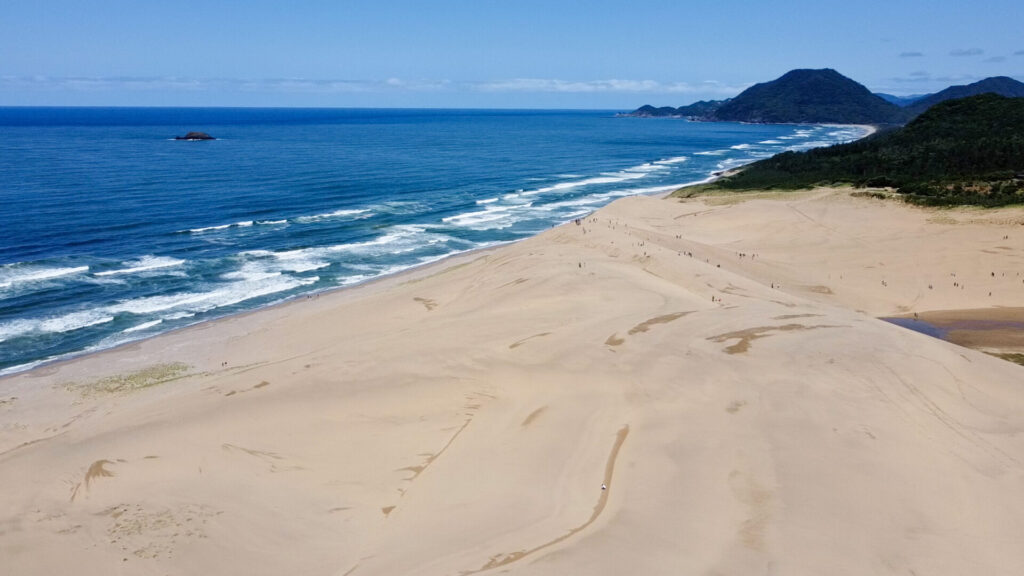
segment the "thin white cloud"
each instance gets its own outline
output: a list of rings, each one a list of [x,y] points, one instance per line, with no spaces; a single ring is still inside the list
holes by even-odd
[[[168,77],[59,77],[37,76],[9,76],[0,76],[0,90],[6,89],[52,91],[172,91],[177,90],[198,91],[231,90],[251,92],[314,93],[326,94],[335,93],[362,93],[388,91],[433,91],[447,89],[452,84],[446,80],[432,81],[411,81],[394,78],[376,81],[303,79],[299,78],[241,79],[208,78],[203,79]]]
[[[971,75],[954,75],[934,76],[930,73],[926,71],[914,71],[905,76],[889,78],[889,81],[900,84],[917,83],[922,84],[927,83],[944,84],[948,85],[970,83],[979,80],[979,77]]]
[[[544,93],[585,94],[613,93],[632,94],[694,94],[734,96],[750,85],[729,85],[711,79],[692,83],[621,79],[570,81],[558,79],[526,78],[480,82],[455,82],[447,80],[412,80],[393,77],[379,80],[358,80],[291,78],[240,79],[230,78],[130,77],[60,77],[38,76],[0,76],[0,91],[95,92],[142,91],[183,92],[232,92],[300,94],[326,94],[430,92]]]
[[[485,92],[527,92],[584,93],[707,93],[735,95],[747,86],[730,86],[714,81],[705,81],[698,83],[675,82],[667,83],[651,80],[633,80],[611,79],[605,80],[571,81],[556,79],[530,78],[521,78],[517,79],[502,80],[473,84],[474,89]]]
[[[206,86],[206,81],[173,77],[53,77],[37,75],[33,76],[8,76],[0,76],[0,89],[4,88],[48,90],[100,91],[113,89],[124,90],[203,90]]]
[[[962,57],[979,56],[984,54],[984,50],[977,48],[968,48],[966,49],[956,49],[952,50],[949,54],[951,56],[958,57]]]
[[[915,51],[910,51],[908,52],[903,52],[899,54],[899,58],[911,58],[922,57],[925,55],[921,52]]]
[[[1002,56],[995,56],[984,59],[983,62],[990,63],[1001,63],[1006,61],[1006,57]]]

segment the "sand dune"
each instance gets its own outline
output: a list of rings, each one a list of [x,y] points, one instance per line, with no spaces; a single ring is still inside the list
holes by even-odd
[[[1023,574],[1024,566],[1024,367],[888,324],[875,317],[931,311],[1024,306],[1024,211],[928,211],[826,190],[792,195],[694,200],[623,198],[586,219],[510,246],[468,255],[371,284],[212,323],[0,380],[0,544],[4,573],[19,574],[710,574]]]

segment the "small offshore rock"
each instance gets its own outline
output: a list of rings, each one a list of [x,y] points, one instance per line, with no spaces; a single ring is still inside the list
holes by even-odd
[[[194,132],[189,132],[184,136],[176,136],[174,140],[186,140],[190,141],[207,140],[214,140],[217,139],[204,132],[200,132],[192,131]]]

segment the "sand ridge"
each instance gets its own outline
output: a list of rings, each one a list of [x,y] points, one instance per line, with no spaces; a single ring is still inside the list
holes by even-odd
[[[1024,306],[1024,234],[1020,209],[930,211],[826,189],[783,196],[678,200],[643,197],[622,199],[584,219],[515,244],[471,254],[381,281],[218,321],[0,380],[0,544],[11,573],[438,574],[494,573],[561,574],[683,573],[900,574],[1024,574],[1024,557],[1014,538],[1024,527],[1024,367],[882,322],[875,316]]]

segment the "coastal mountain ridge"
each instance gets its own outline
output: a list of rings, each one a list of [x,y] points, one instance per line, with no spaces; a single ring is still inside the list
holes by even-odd
[[[724,100],[711,100],[699,101],[692,104],[676,108],[670,107],[656,107],[649,105],[645,105],[630,113],[622,116],[653,118],[658,117],[689,118],[697,119],[708,117],[723,104],[729,101],[729,99]]]
[[[907,107],[922,99],[932,95],[933,94],[916,94],[904,96],[900,96],[884,93],[877,92],[876,95],[891,103],[903,108]]]
[[[994,206],[1024,203],[1024,98],[1008,98],[996,94],[987,93],[938,103],[903,127],[884,131],[855,142],[801,152],[787,152],[750,164],[738,173],[715,182],[710,187],[727,190],[794,189],[837,184],[894,188],[906,201],[926,205],[971,205]]]
[[[1012,78],[1004,76],[986,78],[973,84],[952,86],[936,93],[922,97],[907,106],[908,111],[914,118],[940,102],[988,93],[997,94],[1006,97],[1024,97],[1024,84]]]
[[[867,88],[832,69],[799,69],[788,72],[776,80],[755,85],[745,90],[730,101],[721,105],[708,116],[708,120],[772,123],[832,122],[850,124],[897,124],[903,120],[904,114],[899,107],[870,92]]]
[[[950,87],[937,93],[900,97],[887,94],[872,94],[867,88],[831,69],[799,69],[788,72],[776,80],[751,86],[733,99],[702,101],[676,108],[645,105],[623,116],[642,117],[679,117],[699,121],[735,121],[757,123],[827,123],[904,124],[940,102],[985,93],[992,93],[1008,97],[1024,97],[1024,84],[1007,76],[992,77],[967,85]]]

